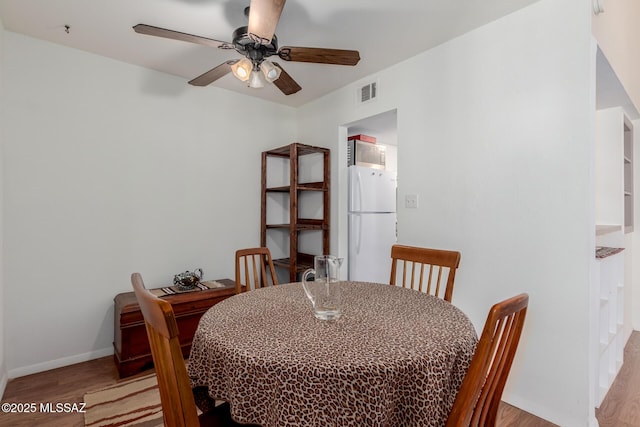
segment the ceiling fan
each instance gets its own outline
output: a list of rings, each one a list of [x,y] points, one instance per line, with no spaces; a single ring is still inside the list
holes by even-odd
[[[248,17],[248,26],[239,27],[233,33],[231,43],[139,23],[132,28],[138,33],[205,45],[222,49],[235,50],[245,58],[226,61],[192,80],[187,83],[197,86],[206,86],[231,72],[239,79],[248,82],[249,87],[263,87],[263,79],[274,84],[284,95],[291,95],[302,89],[299,85],[278,63],[267,60],[268,57],[276,56],[285,61],[331,64],[354,66],[360,60],[359,51],[335,49],[285,46],[279,48],[275,30],[286,0],[251,0],[250,6],[245,9],[245,13]]]

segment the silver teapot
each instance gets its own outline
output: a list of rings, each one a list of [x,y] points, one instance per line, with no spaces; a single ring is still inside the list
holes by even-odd
[[[203,277],[203,271],[200,267],[192,272],[188,271],[183,272],[178,274],[174,276],[173,283],[178,289],[183,290],[189,290],[195,288],[200,282]]]

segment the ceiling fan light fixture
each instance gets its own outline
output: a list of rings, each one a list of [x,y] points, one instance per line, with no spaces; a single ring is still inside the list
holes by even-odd
[[[279,78],[281,73],[281,69],[275,66],[272,62],[266,60],[259,66],[266,80],[271,83]]]
[[[261,74],[258,70],[253,70],[251,73],[249,81],[249,87],[254,88],[260,88],[264,87],[264,83],[262,79]]]
[[[253,66],[250,60],[243,58],[230,67],[235,77],[242,81],[246,81],[250,78]]]
[[[229,59],[188,82],[194,86],[206,86],[231,73],[239,80],[245,82],[247,86],[254,88],[263,87],[267,82],[272,84],[285,95],[291,95],[303,89],[279,63],[264,60],[270,57],[277,57],[284,61],[354,66],[360,61],[359,51],[351,50],[293,46],[278,47],[278,38],[275,33],[286,0],[250,0],[250,5],[245,8],[245,14],[248,18],[248,25],[237,28],[232,32],[232,43],[140,23],[132,27],[136,33],[198,44],[219,49],[234,50],[244,58],[238,59]],[[590,0],[594,2],[602,2],[606,0]]]

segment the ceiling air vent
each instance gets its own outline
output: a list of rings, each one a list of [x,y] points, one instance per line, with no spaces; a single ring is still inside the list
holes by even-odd
[[[363,86],[359,90],[359,103],[363,103],[371,101],[377,98],[377,82],[373,82]]]

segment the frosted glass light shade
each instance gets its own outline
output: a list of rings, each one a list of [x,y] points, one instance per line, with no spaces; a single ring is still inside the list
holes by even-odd
[[[269,61],[264,60],[260,66],[260,68],[265,77],[268,82],[272,82],[278,79],[282,70]]]
[[[249,80],[253,67],[251,62],[245,57],[230,67],[235,77],[242,81],[246,81]]]
[[[262,79],[261,72],[255,70],[251,72],[251,74],[249,82],[249,87],[254,88],[260,88],[264,87],[264,83]]]

